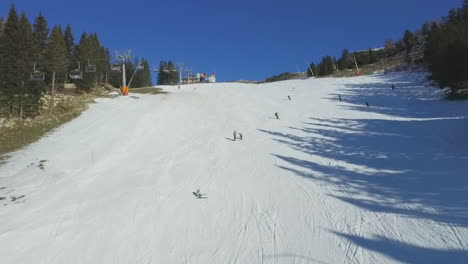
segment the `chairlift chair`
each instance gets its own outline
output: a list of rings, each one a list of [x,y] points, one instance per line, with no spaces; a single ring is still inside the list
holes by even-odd
[[[72,79],[83,79],[83,72],[81,70],[77,69],[70,71],[69,78]]]
[[[79,79],[83,79],[83,73],[80,68],[80,63],[78,60],[78,68],[70,71],[69,76],[70,79],[75,79],[73,80]]]
[[[119,65],[115,64],[116,65],[112,65],[111,68],[112,71],[120,71],[121,69]]]
[[[36,63],[34,63],[33,70],[31,74],[30,80],[31,79],[33,81],[43,81],[45,78],[45,74],[42,72],[38,70],[36,70]]]
[[[35,71],[31,73],[31,80],[34,81],[44,81],[45,79],[45,74],[43,72],[37,71]]]
[[[94,65],[90,64],[89,60],[88,58],[88,62],[85,68],[85,72],[89,73],[92,72],[96,72],[96,69]]]
[[[89,73],[94,72],[96,72],[96,69],[94,65],[86,65],[85,70],[85,72]]]

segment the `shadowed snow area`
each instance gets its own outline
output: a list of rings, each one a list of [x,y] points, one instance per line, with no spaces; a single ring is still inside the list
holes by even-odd
[[[445,101],[438,89],[424,86],[424,75],[420,73],[395,73],[391,74],[334,79],[330,78],[285,81],[258,85],[229,83],[184,85],[180,87],[163,87],[169,94],[100,99],[79,117],[37,142],[12,154],[7,163],[0,167],[0,247],[1,263],[244,263],[466,263],[468,256],[468,105],[466,101]],[[233,140],[233,130],[243,133],[243,140]],[[193,194],[198,188],[207,198],[198,200]]]

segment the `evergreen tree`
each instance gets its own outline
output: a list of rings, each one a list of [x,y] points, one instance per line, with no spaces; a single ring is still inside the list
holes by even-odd
[[[430,28],[430,22],[425,22],[422,27],[421,30],[421,32],[423,36],[427,36],[429,34]]]
[[[410,30],[406,30],[404,34],[403,40],[407,53],[409,53],[416,44],[417,42],[417,40],[415,36]]]
[[[373,51],[370,47],[369,52],[369,63],[371,64],[376,62],[377,61]]]
[[[353,61],[354,61],[350,52],[346,49],[344,49],[341,57],[338,61],[337,64],[338,64],[338,68],[344,70],[342,69],[352,68],[354,63]]]
[[[68,73],[71,69],[72,71],[72,66],[75,62],[73,55],[74,55],[74,38],[71,27],[69,24],[66,27],[64,34],[64,39],[67,52],[67,56],[68,64],[67,75],[66,73],[65,78],[66,82],[68,79]]]
[[[63,83],[66,81],[66,77],[68,72],[68,68],[69,62],[68,53],[64,36],[60,27],[58,26],[54,26],[49,40],[46,54],[46,58],[48,62],[47,68],[49,73],[56,72],[56,83]]]
[[[166,84],[165,75],[165,63],[164,61],[160,61],[158,73],[158,79],[157,84],[160,85],[164,85]]]
[[[384,52],[386,56],[391,56],[395,55],[396,51],[396,47],[394,41],[390,39],[388,39],[385,41]]]
[[[35,45],[34,50],[35,54],[34,55],[34,59],[38,66],[39,67],[44,67],[47,63],[45,59],[46,57],[48,37],[49,37],[49,32],[48,23],[45,17],[40,13],[36,18],[33,26],[34,44]]]
[[[64,39],[66,48],[69,55],[71,57],[73,53],[74,45],[74,39],[71,27],[69,24],[66,27],[64,34]]]
[[[135,75],[132,85],[132,87],[147,87],[152,85],[151,80],[151,73],[150,71],[148,62],[143,57],[141,61],[141,62],[134,65],[141,65],[142,69],[138,69]]]
[[[317,76],[317,74],[318,74],[316,65],[313,63],[311,63],[308,68],[307,71],[307,75],[308,77]],[[312,73],[311,71],[312,69]]]
[[[459,89],[468,88],[468,37],[466,33],[468,33],[468,19],[468,2],[464,1],[462,9],[453,9],[449,11],[449,15],[439,24],[433,23],[427,38],[425,53],[425,58],[428,64],[431,74],[430,78],[438,82],[442,86],[449,86],[452,90],[452,94],[456,94]]]
[[[14,114],[15,96],[20,89],[19,85],[20,81],[17,74],[18,72],[17,68],[18,66],[16,54],[18,54],[18,48],[17,44],[20,40],[18,22],[19,19],[14,4],[13,4],[10,9],[5,23],[3,32],[0,38],[0,75],[1,79],[0,88],[1,105],[7,106],[7,114]]]
[[[85,33],[83,33],[78,44],[75,49],[74,57],[80,65],[84,72],[83,79],[77,81],[76,84],[82,89],[88,91],[98,83],[98,82],[103,81],[104,76],[109,64],[105,48],[102,47],[96,34],[92,34],[88,35]],[[94,71],[89,70],[93,67]]]
[[[0,18],[0,36],[2,34],[4,27],[4,22],[3,18]]]
[[[171,60],[169,60],[167,64],[167,69],[169,70],[168,83],[170,85],[174,85],[178,83],[179,75],[179,74],[175,66]]]
[[[142,63],[143,69],[142,73],[143,79],[143,86],[148,87],[153,85],[152,80],[152,76],[149,62],[146,59],[142,58]]]

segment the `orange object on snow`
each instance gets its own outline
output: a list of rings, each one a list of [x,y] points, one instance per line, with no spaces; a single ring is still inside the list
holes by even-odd
[[[122,86],[121,89],[121,94],[125,96],[128,96],[129,92],[129,88],[126,86]]]

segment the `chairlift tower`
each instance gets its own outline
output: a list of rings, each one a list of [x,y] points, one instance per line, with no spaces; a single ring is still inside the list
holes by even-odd
[[[122,95],[128,95],[129,91],[129,89],[126,82],[126,74],[125,65],[126,61],[131,59],[132,58],[131,54],[131,50],[126,50],[124,51],[116,51],[116,57],[117,59],[122,61],[122,82],[121,91]]]
[[[309,69],[312,75],[311,77],[317,78],[316,77],[316,76],[311,67],[311,63],[310,65],[309,61],[306,60],[307,66],[308,64],[308,69]]]
[[[185,66],[186,65],[182,62],[178,62],[177,64],[176,62],[176,65],[178,69],[179,75],[179,79],[178,83],[180,86],[182,77],[182,72]]]
[[[360,76],[360,70],[358,66],[357,61],[355,57],[354,53],[352,53],[355,64],[356,70],[356,75],[359,76]]]

